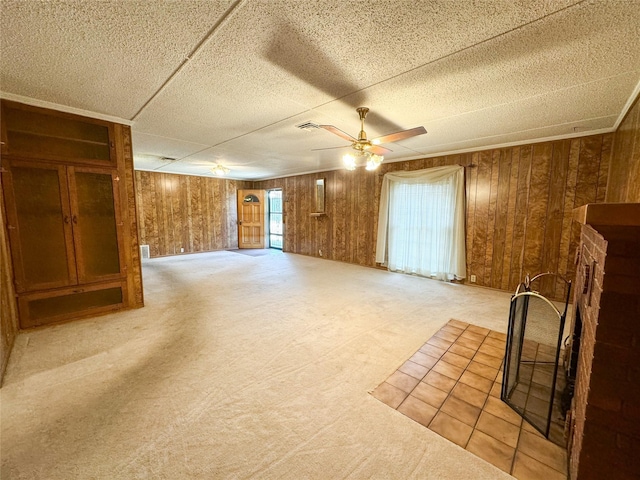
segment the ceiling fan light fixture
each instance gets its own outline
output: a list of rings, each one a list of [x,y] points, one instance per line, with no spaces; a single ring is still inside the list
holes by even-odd
[[[224,176],[231,171],[227,168],[221,165],[215,164],[211,169],[211,171],[214,175],[219,176]]]
[[[353,155],[349,154],[345,154],[342,158],[344,166],[345,166],[346,170],[352,171],[355,170],[356,166],[356,159]]]
[[[371,171],[376,170],[380,165],[383,161],[385,157],[373,154],[369,154],[367,159],[366,166],[366,170]]]

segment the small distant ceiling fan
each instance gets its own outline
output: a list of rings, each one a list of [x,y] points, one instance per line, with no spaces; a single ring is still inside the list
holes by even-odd
[[[359,107],[355,110],[358,112],[361,123],[361,128],[357,138],[354,137],[331,125],[320,125],[318,126],[346,140],[351,142],[351,147],[359,153],[355,155],[367,157],[367,170],[373,170],[378,167],[383,160],[383,155],[391,150],[379,145],[385,143],[391,143],[427,133],[426,129],[422,126],[409,129],[382,136],[369,140],[364,129],[364,123],[366,116],[369,111],[368,107]],[[352,171],[356,166],[356,158],[352,155],[347,154],[343,158],[346,168]],[[343,147],[332,147],[335,148],[345,148]]]

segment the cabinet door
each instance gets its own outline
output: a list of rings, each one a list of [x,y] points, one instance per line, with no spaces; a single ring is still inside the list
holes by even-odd
[[[77,167],[68,167],[68,173],[72,216],[73,234],[76,256],[76,265],[79,284],[95,281],[120,278],[123,263],[119,246],[118,230],[119,218],[117,187],[117,174],[109,171]]]
[[[66,170],[64,166],[40,164],[31,162],[7,161],[3,162],[6,171],[2,174],[7,212],[8,228],[10,237],[16,287],[17,291],[21,292],[75,285],[77,281],[75,264]]]
[[[115,166],[115,151],[113,125],[108,122],[40,108],[2,100],[2,154],[18,157],[106,166]]]

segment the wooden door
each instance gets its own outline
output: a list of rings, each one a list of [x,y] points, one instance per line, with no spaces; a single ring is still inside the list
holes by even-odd
[[[29,291],[75,285],[77,281],[72,225],[72,215],[70,209],[66,170],[65,166],[16,161],[4,161],[3,187],[7,212],[7,224],[10,238],[16,289],[19,293]]]
[[[69,166],[68,171],[73,234],[76,256],[76,265],[79,283],[84,283],[101,280],[116,279],[120,277],[123,263],[121,256],[122,250],[119,246],[118,229],[120,222],[118,216],[118,205],[117,176],[116,172],[87,168]]]
[[[264,190],[238,190],[238,244],[239,248],[247,248],[260,249],[264,248],[265,214],[264,204],[265,194]]]

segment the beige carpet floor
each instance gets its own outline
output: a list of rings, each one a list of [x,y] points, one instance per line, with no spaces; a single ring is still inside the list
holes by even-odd
[[[1,393],[1,479],[214,479],[221,478],[350,479],[498,479],[510,476],[377,400],[369,392],[387,378],[451,318],[502,332],[506,330],[510,294],[452,284],[341,263],[288,254],[253,257],[223,252],[154,259],[143,264],[146,308],[21,333],[17,338]]]

